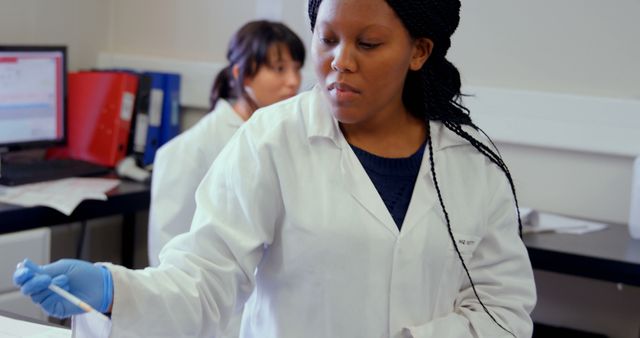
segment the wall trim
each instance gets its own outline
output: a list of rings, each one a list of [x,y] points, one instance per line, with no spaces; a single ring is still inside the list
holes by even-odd
[[[101,52],[98,56],[98,68],[102,69],[109,68],[126,68],[141,71],[158,71],[173,72],[181,74],[181,105],[196,108],[209,109],[209,92],[213,83],[214,77],[225,65],[221,63],[205,62],[166,58],[155,57],[140,55],[108,53]]]
[[[465,97],[464,102],[469,109],[476,124],[483,128],[496,142],[538,147],[595,153],[618,156],[633,157],[640,155],[640,100],[607,98],[476,86],[464,88],[463,92],[475,96]],[[220,63],[204,62],[126,54],[110,53],[100,53],[98,59],[98,68],[122,67],[140,70],[151,70],[177,72],[182,75],[181,103],[185,106],[204,109],[208,108],[209,91],[215,75],[224,65]],[[303,88],[308,88],[313,81],[313,75],[306,70],[303,74]]]
[[[640,155],[640,100],[620,99],[508,89],[483,87],[467,87],[462,91],[475,96],[465,98],[464,102],[470,110],[475,122],[489,134],[495,141],[521,145],[633,157]]]

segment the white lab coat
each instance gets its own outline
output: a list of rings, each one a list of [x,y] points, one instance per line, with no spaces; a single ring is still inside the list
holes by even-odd
[[[158,151],[154,162],[148,232],[148,242],[149,260],[151,267],[160,265],[159,254],[166,243],[179,234],[189,231],[196,208],[195,192],[202,179],[217,156],[233,135],[244,122],[227,101],[222,99],[217,102],[213,111],[206,115],[192,127],[161,147]],[[222,337],[227,338],[238,338],[239,334],[241,318],[241,311],[232,317]]]
[[[148,240],[149,261],[151,266],[156,266],[160,263],[158,256],[165,244],[174,237],[189,230],[196,207],[195,198],[196,189],[211,165],[220,152],[241,125],[243,121],[226,100],[219,100],[213,111],[206,115],[192,127],[161,147],[158,151],[154,162],[149,219]]]
[[[329,111],[324,97],[317,88],[259,111],[240,129],[215,162],[197,191],[198,206],[191,231],[172,240],[163,251],[160,268],[134,272],[118,266],[109,266],[114,278],[114,298],[111,333],[113,337],[130,336],[214,337],[235,310],[256,287],[256,295],[245,307],[241,336],[267,338],[330,337],[510,337],[486,316],[474,295],[449,238],[430,172],[428,151],[424,157],[401,233]],[[514,203],[504,174],[471,146],[438,123],[430,123],[438,181],[451,221],[453,232],[481,299],[495,318],[518,338],[531,336],[532,324],[529,314],[536,300],[532,270],[524,245],[518,237]]]

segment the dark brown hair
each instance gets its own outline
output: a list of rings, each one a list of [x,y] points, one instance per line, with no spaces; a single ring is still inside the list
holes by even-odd
[[[282,47],[286,48],[294,61],[304,64],[305,54],[305,48],[299,37],[290,29],[282,23],[261,20],[247,23],[234,34],[229,43],[227,53],[228,66],[221,70],[216,77],[213,84],[210,97],[210,105],[212,111],[219,99],[232,99],[241,97],[247,100],[252,107],[256,109],[256,105],[246,92],[242,84],[246,78],[254,76],[261,67],[277,60],[269,60],[269,49],[274,46],[278,49],[279,57],[283,52]],[[234,66],[239,66],[239,76],[235,79],[232,72]]]

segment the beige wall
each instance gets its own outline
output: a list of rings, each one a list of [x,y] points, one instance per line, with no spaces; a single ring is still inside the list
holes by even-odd
[[[562,150],[556,150],[508,144],[498,144],[505,160],[513,174],[518,194],[520,205],[562,214],[610,222],[626,224],[628,218],[631,189],[633,159],[628,157],[604,155]]]
[[[110,0],[113,5],[111,16],[111,41],[109,52],[189,59],[199,61],[225,62],[225,52],[229,37],[245,22],[258,18],[264,18],[283,21],[298,33],[305,41],[309,41],[310,34],[306,16],[306,1],[302,0],[154,0],[152,7],[149,0]]]
[[[462,0],[462,17],[460,26],[454,37],[449,58],[460,68],[465,85],[489,86],[602,96],[640,99],[640,64],[640,45],[636,42],[640,36],[640,22],[637,18],[640,11],[640,2],[636,0],[617,0],[613,2],[598,0],[546,0],[524,1],[500,0]],[[306,14],[306,1],[296,0],[278,0],[283,2],[283,19],[310,42]]]
[[[111,0],[113,6],[111,16],[111,43],[108,51],[115,52],[176,58],[198,61],[224,62],[226,49],[229,37],[245,22],[254,18],[255,14],[255,0]]]
[[[613,3],[599,0],[547,0],[525,1],[492,0],[474,1],[464,0],[461,25],[455,36],[450,58],[460,67],[466,84],[640,99],[640,67],[636,64],[640,57],[640,44],[635,43],[640,33],[640,21],[636,19],[640,10],[640,3],[636,0],[617,0]],[[5,43],[63,43],[69,45],[71,68],[95,66],[97,51],[172,57],[188,60],[222,62],[228,38],[241,24],[260,15],[256,0],[0,0],[0,42]],[[310,37],[306,14],[306,0],[269,0],[281,7],[281,13],[267,13],[286,22],[308,42]]]
[[[640,36],[640,21],[636,19],[640,11],[640,2],[635,0],[602,1],[598,0],[540,0],[532,1],[486,0],[477,1],[463,0],[462,24],[454,37],[450,58],[460,68],[465,84],[611,97],[640,99],[640,45],[635,42]],[[627,223],[629,200],[633,158],[585,152],[567,151],[510,144],[500,144],[503,155],[515,178],[521,204],[539,209],[609,222]],[[540,300],[533,317],[541,322],[603,333],[616,338],[637,337],[640,329],[637,319],[640,314],[638,306],[640,287],[618,287],[614,284],[538,271],[536,277]],[[596,139],[602,136],[593,134]]]
[[[451,57],[461,69],[465,79],[469,84],[583,94],[589,95],[640,99],[640,46],[637,42],[640,36],[640,1],[634,0],[603,1],[599,0],[538,0],[532,1],[486,0],[479,1],[463,0],[463,6],[461,26],[455,37]]]
[[[619,98],[640,99],[640,44],[635,43],[640,35],[640,21],[636,19],[640,11],[640,2],[635,0],[602,1],[598,0],[543,0],[529,1],[483,0],[479,1],[463,1],[461,26],[454,37],[450,58],[459,67],[465,84]],[[517,179],[522,204],[540,209],[611,222],[626,223],[628,218],[632,158],[505,144],[503,152]],[[601,135],[593,134],[596,139]]]
[[[94,67],[96,63],[97,53],[107,46],[108,34],[108,23],[109,1],[94,0],[0,0],[0,44],[60,44],[68,46],[69,60],[69,70]]]

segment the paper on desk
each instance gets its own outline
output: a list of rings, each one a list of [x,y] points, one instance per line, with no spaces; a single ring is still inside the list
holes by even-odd
[[[35,338],[39,337],[56,338],[68,338],[72,337],[72,333],[69,329],[28,322],[14,319],[2,316],[0,316],[0,337],[8,337]]]
[[[523,226],[529,225],[530,226],[534,226],[539,224],[539,213],[531,208],[521,207],[519,210],[520,216]]]
[[[87,199],[102,200],[107,200],[106,192],[117,186],[121,182],[117,179],[95,178],[68,178],[59,180],[23,185],[16,187],[0,187],[0,202],[24,206],[45,206],[53,208],[61,212],[66,215],[70,215],[73,211],[82,201]]]
[[[72,324],[73,337],[105,337],[110,336],[112,328],[112,321],[107,317],[94,311],[84,313],[73,317]]]
[[[520,208],[521,218],[523,222],[523,233],[529,233],[546,232],[553,231],[558,233],[581,234],[605,229],[607,225],[603,223],[596,222],[546,213],[538,212],[528,208]]]

